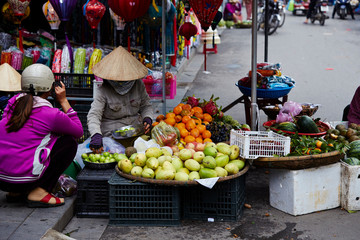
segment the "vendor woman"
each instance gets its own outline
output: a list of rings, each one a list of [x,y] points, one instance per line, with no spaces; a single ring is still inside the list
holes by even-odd
[[[97,90],[90,110],[87,116],[87,122],[89,131],[91,136],[90,148],[93,152],[100,153],[103,151],[102,137],[112,137],[112,131],[128,125],[132,125],[143,124],[145,135],[149,132],[152,124],[153,112],[152,106],[144,84],[142,80],[148,73],[147,68],[130,53],[120,46],[114,50],[93,67],[94,75],[103,79],[103,84]]]

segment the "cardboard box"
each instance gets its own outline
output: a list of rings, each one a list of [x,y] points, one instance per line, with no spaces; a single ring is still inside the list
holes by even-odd
[[[360,166],[352,166],[344,162],[341,162],[341,207],[342,207],[347,210],[360,210]]]
[[[340,206],[340,191],[341,173],[340,162],[320,167],[299,170],[271,169],[269,179],[270,205],[275,208],[295,216],[338,207]]]

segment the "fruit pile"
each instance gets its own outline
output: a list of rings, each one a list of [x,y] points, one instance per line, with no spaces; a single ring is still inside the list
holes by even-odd
[[[351,123],[347,126],[342,124],[338,124],[333,128],[328,130],[326,136],[325,134],[325,139],[333,139],[343,143],[348,144],[354,141],[359,140],[360,140],[360,125],[359,125],[355,123]]]
[[[107,163],[118,162],[122,159],[127,157],[126,156],[125,154],[115,153],[104,152],[100,154],[90,153],[83,153],[81,156],[83,160],[89,162],[102,164],[100,163]]]
[[[204,112],[202,108],[198,106],[192,107],[190,104],[180,103],[170,112],[165,115],[161,115],[157,116],[156,120],[153,124],[153,127],[157,125],[162,121],[171,126],[175,127],[179,130],[180,136],[180,142],[184,143],[197,142],[202,143],[211,142],[211,132],[208,130],[206,130],[206,125],[213,121],[213,117],[208,113]]]
[[[183,150],[174,151],[172,155],[166,148],[161,148],[153,147],[149,148],[143,153],[133,153],[129,158],[125,158],[118,162],[118,168],[124,173],[139,177],[162,180],[172,180],[185,181],[199,179],[218,177],[224,177],[238,173],[245,165],[245,161],[239,158],[239,147],[235,145],[229,145],[225,143],[217,143],[210,142],[205,144],[201,143],[188,143]]]

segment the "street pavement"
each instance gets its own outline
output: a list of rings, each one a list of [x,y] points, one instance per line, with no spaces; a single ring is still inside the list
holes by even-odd
[[[244,208],[240,220],[233,222],[208,222],[183,220],[179,226],[166,227],[160,226],[126,226],[108,225],[108,219],[90,218],[67,217],[67,212],[73,210],[74,198],[67,198],[65,206],[52,209],[29,209],[20,204],[9,204],[4,201],[5,193],[0,192],[0,239],[38,239],[50,229],[54,229],[63,237],[51,238],[54,233],[48,232],[43,239],[64,239],[68,236],[75,239],[99,239],[103,240],[118,239],[247,239],[275,240],[279,239],[326,240],[330,239],[359,240],[360,230],[357,225],[360,219],[359,212],[349,213],[339,207],[298,216],[293,216],[269,205],[269,169],[251,167],[246,176],[246,202],[252,207]],[[350,20],[328,19],[322,27],[318,23],[305,25],[303,16],[293,16],[287,13],[285,25],[269,38],[269,62],[281,62],[284,74],[293,77],[297,86],[289,93],[289,99],[298,102],[308,102],[322,104],[315,116],[328,121],[341,120],[342,110],[350,101],[359,82],[355,80],[359,74],[359,61],[360,51],[358,40],[360,35],[359,18],[354,21]],[[203,99],[209,99],[212,94],[220,98],[218,104],[224,107],[241,96],[240,90],[234,84],[248,73],[251,65],[251,29],[226,29],[220,31],[222,44],[218,45],[218,54],[208,54],[207,63],[207,71],[203,72],[203,61],[202,48],[196,49],[197,53],[179,70],[177,94],[176,99],[166,101],[167,111],[179,103],[184,96],[194,95]],[[245,122],[244,106],[240,103],[226,112],[241,123]],[[258,34],[258,62],[263,62],[263,34],[260,30]],[[261,123],[266,120],[266,116],[261,111],[260,116]],[[156,109],[160,114],[162,107],[156,104]]]

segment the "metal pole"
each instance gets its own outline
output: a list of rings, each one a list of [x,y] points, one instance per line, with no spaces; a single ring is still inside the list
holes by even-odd
[[[166,29],[166,14],[167,2],[166,0],[162,0],[162,74],[162,84],[163,82],[162,89],[162,103],[163,101],[162,110],[162,111],[165,116],[166,110],[166,81],[165,77],[166,69],[166,33],[165,35]]]
[[[257,10],[258,0],[253,0],[252,3],[252,42],[251,63],[251,70],[253,74],[252,73],[251,82],[251,129],[253,130],[257,130],[257,77],[257,73],[256,75],[257,69]]]
[[[265,0],[265,31],[265,38],[264,45],[265,43],[264,50],[264,62],[267,62],[268,60],[268,38],[269,24],[268,18],[269,20],[269,0]]]

